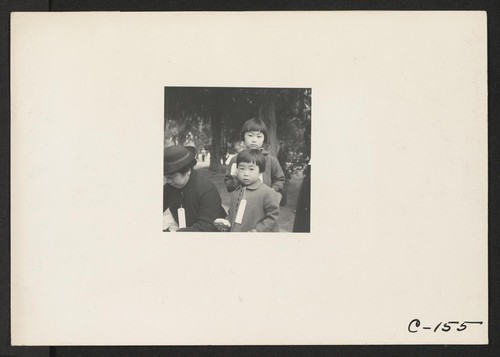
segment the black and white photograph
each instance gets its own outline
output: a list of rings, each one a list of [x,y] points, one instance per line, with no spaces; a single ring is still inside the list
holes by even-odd
[[[165,87],[164,166],[163,231],[171,232],[310,232],[311,122],[311,88],[240,88],[218,87]]]

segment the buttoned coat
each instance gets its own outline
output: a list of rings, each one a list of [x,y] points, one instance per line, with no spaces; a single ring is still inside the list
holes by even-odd
[[[178,208],[182,206],[185,210],[186,224],[186,228],[182,228],[177,231],[217,231],[213,223],[215,219],[227,215],[221,204],[220,194],[214,184],[207,178],[195,170],[192,170],[189,180],[185,186],[180,189],[173,187],[168,184],[164,185],[163,210],[169,208],[176,222],[179,223],[178,214]]]
[[[257,181],[247,186],[238,186],[231,194],[230,205],[228,219],[231,224],[231,231],[236,232],[247,232],[254,229],[260,232],[279,232],[278,220],[279,216],[279,195],[275,190],[264,184],[259,179]],[[246,199],[246,205],[241,223],[236,223],[235,219],[242,199]]]

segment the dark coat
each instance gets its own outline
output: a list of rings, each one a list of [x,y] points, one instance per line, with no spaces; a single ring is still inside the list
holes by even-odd
[[[293,232],[310,232],[310,202],[311,196],[310,192],[311,178],[311,167],[309,164],[304,171],[304,177],[299,194],[294,223]]]
[[[228,219],[231,224],[231,231],[236,232],[247,232],[255,228],[259,232],[279,232],[278,220],[279,216],[279,194],[259,180],[245,188],[244,192],[242,185],[232,192],[231,197]],[[236,217],[239,205],[244,197],[247,201],[246,206],[241,224],[234,222]]]
[[[213,183],[195,170],[192,170],[188,182],[183,188],[179,189],[173,187],[168,184],[164,185],[163,211],[169,208],[176,222],[179,223],[177,209],[182,206],[185,210],[186,222],[186,228],[182,228],[177,231],[216,231],[213,223],[216,218],[225,216],[226,212],[222,206],[219,192]]]
[[[285,179],[284,173],[281,167],[277,158],[267,152],[268,151],[260,150],[264,155],[266,161],[265,170],[263,173],[263,183],[272,188],[277,192],[282,192]],[[229,165],[228,165],[224,179],[224,182],[227,188],[228,192],[234,191],[240,184],[239,180],[235,177],[231,175],[231,169],[234,163],[235,165],[237,156],[234,156],[230,161]]]

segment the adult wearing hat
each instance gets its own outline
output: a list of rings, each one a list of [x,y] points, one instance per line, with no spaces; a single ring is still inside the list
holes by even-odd
[[[193,169],[196,164],[196,149],[193,147],[176,145],[167,147],[164,152],[164,173],[166,180],[164,187],[163,208],[164,212],[169,210],[175,221],[180,228],[177,229],[176,225],[170,226],[169,231],[217,231],[213,224],[215,219],[227,215],[221,204],[220,194],[214,184],[208,179]]]

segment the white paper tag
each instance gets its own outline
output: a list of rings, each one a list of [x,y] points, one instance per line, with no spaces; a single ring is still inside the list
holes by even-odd
[[[231,176],[237,176],[237,164],[235,163],[233,163],[231,167]]]
[[[163,230],[167,230],[170,227],[177,224],[172,214],[168,208],[166,209],[163,215]]]
[[[182,208],[178,208],[178,212],[179,228],[186,228],[186,223],[185,212],[184,208],[180,207]]]
[[[259,175],[259,179],[263,184],[263,175],[261,172]]]
[[[235,219],[235,223],[241,224],[245,209],[246,205],[246,199],[242,199],[240,202],[237,214]]]

